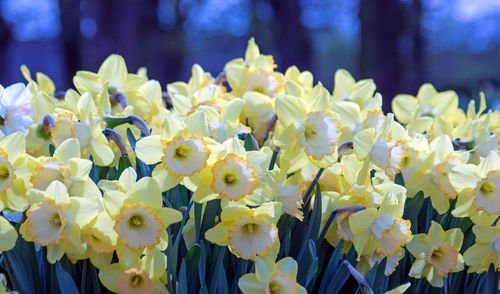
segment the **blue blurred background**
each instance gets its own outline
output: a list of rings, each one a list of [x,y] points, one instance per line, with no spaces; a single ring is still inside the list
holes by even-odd
[[[189,78],[191,65],[196,62],[215,76],[230,59],[243,56],[249,37],[254,36],[263,53],[273,54],[281,72],[294,63],[302,70],[308,70],[330,90],[333,86],[333,74],[337,68],[347,68],[357,79],[372,77],[386,100],[398,93],[415,94],[422,82],[432,82],[438,90],[455,89],[461,96],[464,105],[468,97],[477,98],[479,91],[484,91],[492,108],[499,108],[500,70],[500,0],[282,0],[35,0],[0,0],[0,83],[6,85],[23,80],[19,68],[24,62],[32,72],[40,71],[46,73],[55,81],[58,91],[72,87],[72,77],[78,69],[96,71],[103,60],[111,53],[124,55],[129,71],[135,72],[139,66],[147,66],[149,77],[158,80],[163,84]]]

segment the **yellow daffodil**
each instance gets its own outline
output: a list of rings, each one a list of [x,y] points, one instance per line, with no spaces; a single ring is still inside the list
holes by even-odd
[[[449,207],[449,199],[455,199],[457,194],[449,179],[450,170],[467,162],[468,158],[468,153],[464,152],[454,151],[451,139],[446,135],[441,135],[432,141],[429,146],[431,152],[421,152],[420,155],[418,170],[414,171],[409,178],[405,178],[405,183],[412,198],[418,191],[423,191],[425,197],[430,197],[433,206],[439,214],[445,213]]]
[[[168,292],[165,286],[166,282],[166,257],[160,252],[152,254],[147,254],[141,259],[137,259],[132,267],[128,267],[121,263],[116,263],[110,264],[102,268],[99,273],[99,278],[103,285],[109,290],[118,293],[128,294],[131,293],[143,293],[147,294],[168,293]]]
[[[193,134],[188,134],[187,129],[179,120],[172,118],[166,131],[161,135],[154,135],[143,138],[137,142],[135,153],[137,157],[147,164],[154,164],[160,162],[155,168],[152,175],[155,180],[159,183],[162,191],[165,191],[173,187],[182,182],[193,190],[197,188],[193,184],[187,183],[189,177],[202,170],[217,157],[217,150],[215,153],[213,148],[218,148],[218,143],[211,139]]]
[[[202,171],[196,179],[197,188],[194,192],[193,197],[194,201],[199,202],[205,202],[217,198],[223,199],[223,203],[230,201],[239,201],[251,205],[257,205],[270,200],[270,196],[263,195],[263,186],[266,182],[266,174],[270,159],[270,154],[261,150],[257,151],[245,151],[242,141],[237,138],[232,138],[222,144],[223,150],[219,154],[219,159]]]
[[[389,192],[385,197],[381,205],[378,209],[371,207],[353,214],[349,218],[350,229],[354,237],[353,242],[359,257],[361,255],[370,255],[375,252],[389,257],[394,255],[401,251],[402,247],[411,239],[410,222],[401,218],[403,213],[405,198],[403,193],[394,194]]]
[[[140,95],[138,89],[143,83],[142,78],[135,74],[128,73],[124,58],[118,55],[110,55],[102,64],[96,74],[88,71],[78,71],[73,79],[76,88],[82,95],[86,92],[91,92],[94,98],[98,113],[116,115],[124,111],[136,111],[133,114],[139,115],[145,121],[152,106],[147,99]],[[133,110],[126,110],[128,106],[133,108]]]
[[[179,211],[169,208],[162,208],[162,198],[159,186],[155,180],[146,176],[135,183],[129,184],[130,189],[126,193],[118,190],[113,190],[108,184],[104,194],[104,207],[109,215],[114,221],[113,229],[118,234],[117,245],[117,253],[120,259],[130,260],[133,256],[139,256],[145,248],[151,249],[157,246],[164,251],[167,245],[167,235],[166,228],[171,224],[178,222],[182,219],[182,215]],[[127,172],[129,180],[133,171]],[[128,265],[126,261],[121,262]]]
[[[56,108],[55,126],[51,128],[51,133],[53,142],[56,147],[69,138],[77,138],[80,144],[82,157],[87,157],[90,153],[96,165],[105,166],[110,165],[114,158],[113,150],[109,147],[107,139],[102,133],[101,120],[95,113],[96,106],[89,91],[81,96],[74,91],[70,90],[66,92],[65,101],[71,106],[71,110],[64,108]]]
[[[88,160],[80,158],[80,148],[79,141],[75,138],[64,141],[55,151],[53,157],[45,157],[31,158],[27,161],[27,165],[31,172],[30,181],[33,189],[44,190],[54,181],[59,181],[64,184],[67,188],[70,196],[75,195],[85,197],[91,199],[96,199],[101,195],[95,183],[90,179],[89,174],[92,166],[92,162]]]
[[[0,252],[8,251],[8,250],[12,249],[15,245],[17,240],[18,234],[16,230],[11,224],[11,223],[2,216],[1,218],[0,216]]]
[[[464,254],[464,261],[469,267],[468,272],[473,272],[480,273],[487,272],[492,263],[497,271],[500,267],[500,225],[496,224],[495,226],[485,225],[475,225],[472,229],[476,237],[475,244],[466,250]]]
[[[245,92],[252,91],[262,93],[272,98],[284,90],[283,75],[274,71],[275,65],[272,56],[268,55],[262,55],[253,38],[248,41],[248,46],[245,55],[245,59],[240,58],[229,62],[224,69],[226,72],[228,82],[232,90],[232,94],[236,97],[242,97]]]
[[[489,225],[495,220],[500,210],[500,194],[498,193],[500,185],[500,158],[497,152],[491,151],[487,158],[482,158],[479,165],[467,164],[463,164],[452,168],[449,175],[450,183],[458,193],[458,199],[455,208],[452,212],[455,217],[471,217],[474,222],[478,224]]]
[[[394,179],[395,175],[399,173],[406,156],[406,147],[404,143],[407,137],[406,133],[403,127],[393,120],[393,114],[388,114],[383,124],[377,133],[374,128],[369,128],[360,132],[355,135],[353,140],[354,146],[354,151],[360,160],[366,159],[365,163],[372,162],[379,168],[385,171],[386,175],[391,179]]]
[[[434,287],[443,287],[443,278],[447,277],[449,273],[463,270],[464,266],[464,261],[462,256],[459,252],[462,245],[464,235],[461,230],[457,228],[444,231],[440,225],[433,221],[427,234],[418,234],[414,235],[412,240],[405,246],[416,259],[411,268],[409,273],[410,277],[421,278],[425,277],[430,284]]]
[[[406,94],[397,95],[392,101],[392,108],[398,121],[405,124],[417,124],[416,128],[422,132],[427,129],[435,137],[444,134],[451,136],[451,124],[454,120],[454,116],[458,106],[458,95],[453,91],[437,92],[435,88],[430,84],[425,84],[420,87],[416,97]]]
[[[22,133],[16,132],[0,140],[0,195],[1,203],[0,205],[2,209],[5,207],[15,211],[24,211],[28,205],[28,200],[26,197],[26,191],[29,180],[29,172],[24,168],[27,157],[25,150],[26,143],[25,138]]]
[[[32,189],[28,191],[28,197],[33,204],[26,213],[27,217],[26,221],[21,226],[20,231],[26,241],[34,242],[40,245],[47,247],[47,258],[50,263],[55,263],[66,253],[70,259],[76,259],[84,254],[86,250],[86,245],[82,239],[82,235],[81,230],[85,228],[97,215],[99,207],[96,201],[77,196],[69,197],[66,187],[59,181],[53,181],[44,192]]]
[[[281,203],[277,202],[268,202],[258,207],[253,209],[237,204],[230,204],[223,209],[221,216],[221,222],[206,232],[205,237],[207,240],[220,246],[227,246],[232,253],[243,259],[255,260],[257,255],[264,256],[268,255],[278,239],[278,231],[275,224],[281,214]]]
[[[20,69],[24,78],[26,79],[28,83],[28,87],[32,87],[34,91],[32,91],[34,95],[38,92],[43,92],[50,95],[53,95],[56,89],[56,88],[52,80],[46,75],[40,72],[37,72],[35,76],[36,80],[36,81],[32,79],[31,73],[26,65],[22,64]]]
[[[329,93],[321,86],[317,86],[312,91],[307,101],[299,97],[286,95],[283,95],[276,98],[276,111],[279,123],[282,128],[281,132],[275,136],[277,136],[275,144],[282,148],[295,164],[290,169],[291,172],[303,167],[308,161],[304,161],[305,155],[312,162],[321,167],[327,167],[337,160],[337,148],[341,133],[337,115],[328,110],[329,100]]]
[[[366,102],[373,97],[376,87],[372,79],[366,79],[356,82],[349,72],[343,69],[340,69],[336,71],[334,79],[335,84],[332,96],[336,100],[344,100],[351,101],[357,103],[360,107],[364,107]]]
[[[304,287],[297,283],[296,278],[298,267],[296,261],[289,257],[284,258],[276,263],[269,257],[257,256],[255,263],[255,273],[244,274],[238,281],[238,285],[241,291],[245,294],[275,293],[285,294],[283,293],[292,294],[307,293]]]

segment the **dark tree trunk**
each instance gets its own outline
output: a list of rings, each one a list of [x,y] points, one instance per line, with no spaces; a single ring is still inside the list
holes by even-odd
[[[386,112],[390,111],[390,103],[393,97],[401,91],[401,59],[398,50],[398,41],[401,35],[403,28],[403,9],[400,0],[361,0],[360,12],[359,13],[361,24],[361,70],[363,77],[373,77],[377,86],[377,91],[382,94],[384,101],[383,110]]]
[[[7,50],[9,43],[11,39],[11,32],[10,28],[0,15],[0,69],[4,69],[5,67],[5,63]],[[0,83],[7,77],[3,76],[6,75],[5,71],[4,70],[0,70]]]
[[[80,14],[80,8],[81,0],[59,0],[60,12],[60,18],[62,26],[61,38],[65,56],[64,56],[66,72],[63,72],[63,76],[68,77],[66,82],[57,86],[62,88],[60,89],[65,89],[71,87],[71,77],[74,76],[77,71],[81,69],[81,53]]]
[[[273,24],[275,43],[279,46],[277,51],[280,52],[279,69],[283,71],[291,65],[297,65],[300,70],[311,70],[310,54],[311,52],[310,41],[306,29],[302,25],[300,19],[301,11],[298,0],[285,1],[277,0],[271,0],[270,2],[273,8],[275,16],[275,21]]]

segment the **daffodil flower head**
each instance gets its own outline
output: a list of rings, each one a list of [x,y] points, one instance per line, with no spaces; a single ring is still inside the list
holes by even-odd
[[[120,262],[107,265],[100,270],[99,275],[100,280],[106,288],[113,292],[126,294],[141,293],[151,294],[152,293],[168,293],[168,292],[165,286],[166,280],[165,282],[151,272],[149,266],[155,262],[161,266],[162,262],[159,261],[165,257],[161,253],[152,257],[152,261],[137,260],[133,266],[126,266]],[[163,267],[163,272],[166,272]]]
[[[467,164],[462,164],[451,169],[449,173],[449,179],[451,184],[458,193],[457,201],[455,208],[452,212],[454,216],[469,216],[477,224],[490,224],[495,220],[496,216],[500,211],[500,198],[498,192],[498,188],[500,184],[500,158],[497,152],[491,151],[487,158],[482,158],[479,165]]]
[[[135,251],[141,250],[145,248],[152,248],[160,242],[160,237],[162,232],[165,228],[165,224],[154,212],[151,208],[145,207],[143,203],[137,204],[125,204],[121,209],[116,219],[114,229],[117,233],[120,241],[128,248]]]
[[[29,173],[24,173],[24,165],[28,157],[25,150],[26,146],[26,140],[24,135],[20,132],[16,132],[0,139],[0,198],[3,203],[2,208],[5,207],[15,211],[23,211],[27,208],[28,204],[26,196],[27,183],[29,182]]]
[[[238,204],[229,205],[224,208],[221,216],[222,221],[213,228],[207,231],[205,235],[206,239],[221,246],[228,246],[231,252],[241,258],[246,259],[254,260],[258,255],[263,256],[268,255],[278,239],[277,230],[275,223],[281,212],[281,203],[277,202],[268,202],[256,208],[254,210]]]
[[[213,191],[232,201],[236,201],[252,193],[256,186],[256,177],[255,168],[251,165],[247,159],[240,157],[233,153],[229,153],[224,159],[218,161],[213,165],[212,170],[213,177],[211,184]]]
[[[108,184],[105,191],[104,198],[104,206],[108,212],[110,217],[115,221],[113,228],[118,235],[118,239],[117,246],[140,254],[145,248],[151,249],[157,245],[162,248],[166,247],[166,228],[173,223],[178,222],[182,219],[182,215],[179,211],[169,208],[162,208],[162,198],[160,188],[157,182],[153,179],[149,177],[144,177],[129,186],[129,190],[125,193],[117,190],[113,190],[113,186]],[[126,177],[131,179],[131,173]],[[122,255],[119,251],[118,256]]]
[[[197,136],[185,135],[183,136],[177,136],[167,143],[163,151],[164,155],[161,160],[166,169],[176,176],[188,176],[203,169],[206,165],[210,152],[205,142]]]
[[[476,225],[471,229],[476,237],[475,244],[466,250],[464,254],[464,261],[469,267],[468,272],[482,273],[487,271],[492,263],[497,271],[500,267],[500,226],[498,223],[493,226],[487,225]]]
[[[296,277],[298,269],[297,264],[292,258],[288,257],[282,259],[276,263],[269,257],[258,256],[256,259],[256,272],[243,275],[239,280],[238,285],[240,289],[244,294],[257,293],[271,293],[276,294],[293,293],[298,294],[307,293],[305,289],[296,281]]]
[[[27,135],[30,127],[33,123],[32,116],[35,114],[31,102],[33,95],[30,90],[22,83],[16,83],[4,89],[0,84],[0,129],[4,134],[8,135],[17,131],[21,132],[25,135]]]
[[[447,277],[450,272],[455,272],[463,270],[464,264],[463,256],[459,253],[462,243],[464,234],[457,228],[446,231],[437,223],[433,221],[429,230],[428,234],[418,234],[405,246],[416,259],[410,270],[410,277],[421,278],[425,277],[433,287],[443,287],[443,278]]]
[[[27,212],[26,232],[34,242],[43,246],[59,244],[64,234],[65,228],[68,223],[68,219],[66,218],[64,209],[54,201],[46,200],[40,204],[33,204]]]
[[[319,160],[325,156],[333,154],[337,151],[337,143],[340,137],[340,126],[334,117],[325,112],[313,112],[308,114],[304,121],[299,126],[297,130],[298,131],[299,141],[305,149],[306,154],[317,160]]]
[[[24,239],[47,247],[47,258],[50,263],[54,263],[58,260],[66,253],[70,259],[77,259],[85,254],[86,248],[82,239],[82,230],[92,222],[97,215],[99,207],[95,200],[75,196],[69,197],[66,187],[60,181],[54,181],[49,185],[45,191],[30,189],[27,196],[33,204],[26,213],[27,219],[21,226],[20,231]],[[86,210],[77,209],[81,207],[86,207]]]
[[[361,80],[356,82],[355,80],[348,71],[343,69],[340,69],[336,71],[334,78],[334,88],[332,96],[335,100],[345,100],[352,101],[363,107],[368,100],[372,98],[376,88],[376,86],[372,79],[367,79]]]

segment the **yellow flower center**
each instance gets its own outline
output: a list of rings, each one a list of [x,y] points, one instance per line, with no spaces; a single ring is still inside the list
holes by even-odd
[[[189,154],[189,147],[184,145],[182,145],[177,148],[176,147],[175,153],[175,157],[179,159],[183,159],[187,157]]]
[[[427,255],[427,262],[433,266],[437,271],[439,275],[443,276],[455,269],[458,263],[458,250],[453,247],[448,245],[444,243],[440,243],[436,247],[432,247]]]
[[[495,190],[495,186],[493,182],[485,182],[481,185],[480,190],[483,193],[493,193]]]
[[[264,290],[265,294],[280,294],[284,293],[288,294],[299,293],[298,285],[295,278],[288,273],[275,272],[265,283]]]
[[[141,275],[136,274],[132,276],[130,280],[130,283],[132,287],[137,287],[141,285],[144,281],[144,280]]]
[[[52,215],[48,220],[49,225],[50,225],[54,228],[58,228],[60,227],[62,223],[60,218],[59,213],[56,212],[52,214]]]
[[[263,217],[259,216],[243,216],[235,222],[229,229],[228,233],[229,247],[232,253],[244,259],[248,259],[255,260],[256,256],[259,255],[266,256],[270,251],[277,238],[277,230],[276,226]]]
[[[5,180],[9,178],[10,174],[8,166],[4,164],[1,164],[0,167],[0,179]]]
[[[306,126],[305,131],[305,136],[306,140],[313,139],[318,133],[314,125],[309,124],[309,125]]]
[[[275,293],[279,293],[281,292],[281,288],[280,284],[276,281],[271,281],[269,285],[269,289],[270,293],[275,294]]]
[[[120,211],[115,221],[114,229],[118,234],[119,239],[125,246],[131,250],[142,250],[145,248],[152,248],[160,242],[160,236],[165,228],[165,224],[163,222],[157,215],[155,211],[149,207],[145,207],[143,203],[137,204],[125,204]]]
[[[235,173],[229,172],[224,176],[224,182],[229,185],[232,185],[237,183],[237,175]]]
[[[134,268],[124,271],[122,278],[118,279],[118,284],[120,288],[120,293],[152,293],[153,286],[152,282],[147,273],[143,270],[139,271]]]
[[[135,227],[138,228],[142,226],[144,222],[144,218],[140,215],[139,214],[135,214],[131,216],[129,220],[129,224],[131,227]]]

